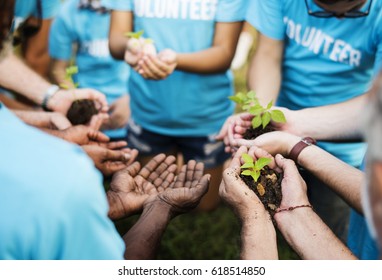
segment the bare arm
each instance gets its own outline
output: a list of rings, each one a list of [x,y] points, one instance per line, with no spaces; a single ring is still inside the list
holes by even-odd
[[[296,162],[329,186],[349,204],[353,208],[363,214],[361,202],[361,188],[364,177],[364,173],[357,169],[343,162],[317,146],[312,145],[304,149],[297,158],[298,162]],[[249,147],[256,146],[268,151],[271,155],[281,154],[287,157],[295,144],[297,144],[301,139],[300,137],[284,132],[277,131],[275,132],[267,133],[260,136],[254,140],[232,139],[236,146],[245,146]],[[341,173],[337,171],[341,169]]]
[[[258,33],[258,43],[257,48],[251,62],[248,72],[248,88],[255,91],[262,105],[266,106],[271,100],[275,101],[278,96],[281,84],[282,73],[281,72],[281,67],[282,63],[284,46],[283,41],[275,40]]]
[[[133,16],[132,12],[117,11],[113,10],[111,13],[110,27],[109,34],[109,48],[112,56],[116,59],[123,60],[125,55],[127,40],[128,40],[124,34],[133,30]]]
[[[26,63],[34,70],[43,77],[48,78],[49,68],[50,59],[48,51],[48,44],[49,32],[52,21],[52,19],[43,19],[41,27],[37,34],[29,38],[23,45],[23,54],[25,58]],[[38,21],[34,17],[32,20]]]
[[[307,194],[307,188],[306,184],[300,175],[296,167],[295,163],[291,160],[283,158],[281,155],[276,155],[276,165],[283,170],[283,179],[281,184],[282,190],[282,200],[278,212],[275,213],[274,218],[279,229],[288,242],[301,258],[306,259],[356,259],[350,251],[334,234],[317,215],[311,208],[307,207],[298,208],[298,206],[309,205]],[[296,207],[290,211],[290,207]],[[288,211],[279,211],[283,209]]]
[[[299,208],[292,211],[277,213],[275,216],[279,229],[289,244],[302,259],[314,259],[318,260],[341,259],[357,259],[351,252],[334,234],[317,215],[314,211],[309,208]]]
[[[232,60],[235,53],[236,47],[242,26],[242,22],[226,23],[218,22],[216,25],[214,39],[212,47],[205,50],[193,53],[179,53],[177,56],[177,69],[183,71],[206,74],[226,71],[230,66]]]

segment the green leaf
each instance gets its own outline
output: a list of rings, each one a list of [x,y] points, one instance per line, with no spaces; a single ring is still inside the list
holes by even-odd
[[[66,75],[71,76],[78,73],[78,66],[70,66],[66,68]]]
[[[253,118],[251,124],[252,122],[252,127],[255,128],[259,127],[261,125],[262,121],[261,115],[258,115]]]
[[[256,94],[254,91],[250,91],[247,93],[247,97],[251,99],[257,99]]]
[[[270,163],[271,163],[272,160],[269,158],[259,158],[255,163],[255,167],[257,170],[261,170]]]
[[[243,154],[242,155],[242,159],[243,159],[245,163],[252,163],[254,162],[253,158],[249,155],[245,153]]]
[[[74,83],[74,87],[77,88],[79,87],[79,83],[77,82],[78,83]]]
[[[270,101],[268,105],[267,106],[267,110],[269,110],[273,105],[273,101]]]
[[[60,85],[59,83],[60,88],[68,90],[66,89],[69,89],[69,86],[65,84],[61,83]]]
[[[266,112],[262,115],[261,120],[262,118],[262,123],[263,129],[268,125],[271,120],[271,114],[268,112]]]
[[[281,123],[286,123],[286,119],[284,113],[282,111],[278,110],[272,110],[271,113],[271,118],[274,122]]]
[[[255,182],[257,182],[258,178],[259,180],[260,175],[260,171],[255,170],[249,175],[251,175]]]
[[[229,96],[228,98],[238,104],[239,104],[243,101],[237,96]]]
[[[249,170],[245,170],[241,172],[242,175],[251,176],[252,176],[252,172]]]
[[[135,32],[131,32],[125,33],[125,37],[126,36],[130,38],[134,38],[138,39],[144,34],[144,30],[142,30]]]
[[[254,168],[254,163],[252,162],[248,162],[244,163],[241,167],[241,169],[252,168]]]
[[[249,113],[251,113],[253,115],[257,115],[261,114],[264,110],[264,109],[261,105],[257,104],[258,105],[253,106],[249,109]]]

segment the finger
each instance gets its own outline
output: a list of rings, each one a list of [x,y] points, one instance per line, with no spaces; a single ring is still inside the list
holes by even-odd
[[[282,155],[278,154],[279,155],[276,155],[275,159],[277,166],[281,168],[284,174],[284,177],[300,176],[300,175],[296,166],[295,162],[292,160],[284,158]]]
[[[252,146],[249,151],[248,154],[249,154],[255,158],[256,160],[260,158],[267,158],[271,159],[271,162],[267,165],[272,169],[273,169],[277,166],[276,165],[275,161],[272,155],[263,149],[256,146]]]
[[[107,149],[106,151],[104,160],[111,161],[120,161],[124,163],[128,161],[130,159],[130,155],[122,151],[116,151]]]
[[[197,185],[193,188],[195,196],[197,196],[199,200],[200,199],[207,193],[209,186],[211,176],[210,174],[206,174],[200,179]]]
[[[149,61],[148,61],[144,59],[139,65],[140,65],[141,69],[139,72],[140,74],[145,75],[149,78],[157,80],[161,79],[161,77],[158,69],[157,68],[153,68],[153,65],[148,65],[150,64]]]
[[[149,161],[142,169],[139,173],[139,175],[143,177],[145,179],[147,179],[154,170],[166,159],[166,155],[164,154],[159,154]]]
[[[151,55],[149,55],[147,60],[150,64],[151,62],[151,66],[155,66],[159,71],[159,73],[162,73],[162,78],[164,78],[170,74],[170,69],[171,69],[168,62],[162,61],[156,57]]]
[[[249,152],[248,151],[248,149],[244,146],[243,146],[239,148],[239,149],[235,154],[231,162],[230,163],[229,167],[238,171],[239,172],[241,164],[242,160],[241,162],[242,154]]]
[[[174,181],[176,176],[177,166],[178,165],[173,165],[169,168],[167,176],[161,176],[163,179],[162,186],[163,190],[165,190],[172,185]],[[172,167],[173,166],[175,167]]]
[[[99,131],[90,129],[88,133],[88,137],[90,141],[101,142],[105,143],[110,141],[110,138],[106,135]]]
[[[86,89],[76,89],[75,92],[76,99],[90,99],[94,101],[99,103],[101,106],[100,111],[106,113],[108,110],[108,106],[107,101],[105,95],[100,92],[93,89],[89,89],[85,88]]]
[[[127,163],[126,161],[126,165],[129,165],[133,163],[136,159],[139,153],[138,150],[134,149],[129,152],[130,156],[130,159],[129,159]]]
[[[153,183],[156,188],[157,188],[158,192],[161,192],[165,190],[171,183],[174,177],[175,177],[175,173],[177,169],[177,165],[176,164],[172,164],[163,172],[161,173],[159,177],[155,179]],[[169,180],[169,182],[166,182],[166,180]]]
[[[234,137],[234,127],[231,123],[228,127],[228,131],[227,129],[228,135],[229,145],[232,146],[237,146],[236,139]]]
[[[171,165],[176,161],[175,157],[171,156],[169,156],[154,169],[149,176],[148,181],[152,182],[157,179],[156,178],[160,177],[161,173],[162,173]]]
[[[193,176],[192,180],[193,182],[191,187],[199,182],[199,180],[203,177],[204,169],[204,163],[200,162],[198,163],[197,163],[195,167]]]
[[[114,150],[123,148],[127,146],[127,142],[125,141],[113,141],[115,142],[110,142],[105,144],[105,147],[109,149]],[[126,152],[130,152],[130,150],[123,150]]]
[[[126,173],[127,173],[132,177],[138,176],[137,175],[140,169],[140,163],[138,162],[134,162],[134,163],[124,168],[121,172]]]
[[[183,165],[180,172],[176,178],[176,179],[174,183],[173,188],[182,188],[184,185],[185,180],[186,182],[186,177],[187,165]]]
[[[108,123],[106,122],[110,119],[109,118],[108,114],[103,113],[99,113],[99,114],[92,116],[92,117],[88,126],[93,129],[95,130],[99,130],[103,123]]]
[[[196,163],[196,161],[194,160],[190,160],[189,162],[188,160],[186,171],[186,181],[184,187],[186,188],[190,188],[192,185],[192,183],[195,171]]]
[[[107,161],[103,164],[104,168],[102,168],[102,172],[105,176],[109,176],[112,175],[117,172],[124,169],[127,166],[122,162],[115,162]]]

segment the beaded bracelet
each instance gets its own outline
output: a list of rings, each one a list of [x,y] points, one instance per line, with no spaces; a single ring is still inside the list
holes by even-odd
[[[300,206],[295,206],[287,208],[279,209],[278,208],[275,212],[275,214],[278,213],[287,211],[291,211],[298,208],[308,207],[312,209],[313,209],[312,205],[298,205]]]

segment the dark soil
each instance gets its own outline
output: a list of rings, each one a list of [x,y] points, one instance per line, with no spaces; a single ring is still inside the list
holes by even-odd
[[[275,129],[270,125],[269,125],[265,127],[265,129],[262,128],[262,126],[258,127],[254,129],[255,128],[250,128],[244,133],[243,138],[247,140],[252,140],[261,135],[265,133],[275,131]]]
[[[249,187],[250,189],[254,191],[273,218],[275,211],[280,205],[282,198],[281,184],[282,178],[282,174],[278,173],[266,166],[262,171],[261,169],[261,175],[258,181],[254,182],[253,178],[251,176],[241,175],[240,176],[243,180]]]
[[[89,99],[80,99],[82,100],[77,100],[73,102],[67,113],[67,117],[69,120],[73,125],[86,124],[90,121],[93,115],[98,114],[98,111],[95,105],[94,101],[93,101]]]

